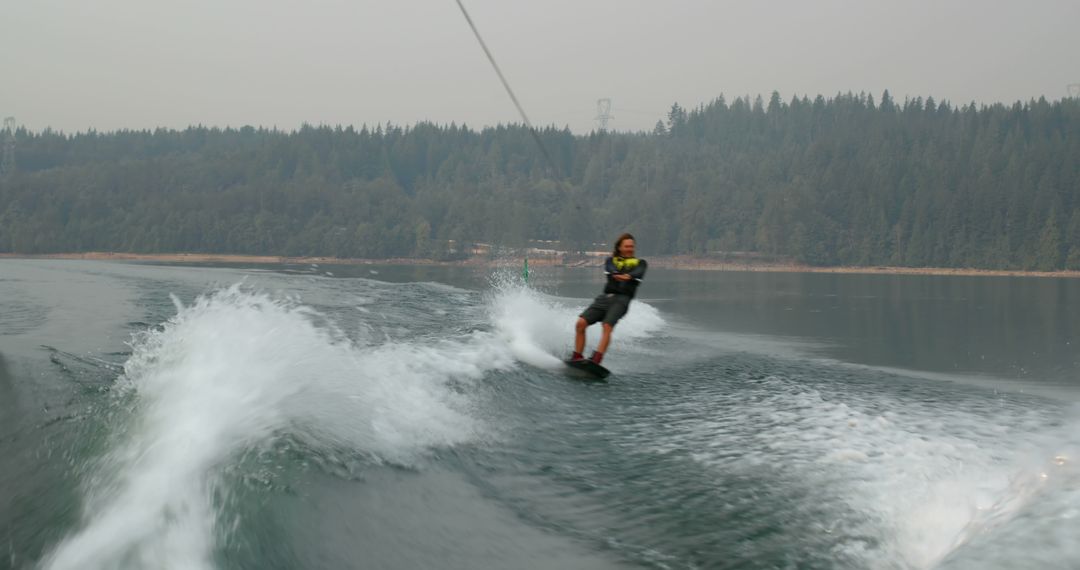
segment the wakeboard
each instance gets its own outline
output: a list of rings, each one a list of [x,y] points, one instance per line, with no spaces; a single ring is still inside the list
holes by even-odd
[[[582,374],[586,379],[604,380],[610,375],[610,371],[604,367],[588,359],[580,360],[564,360],[565,364],[571,369]]]

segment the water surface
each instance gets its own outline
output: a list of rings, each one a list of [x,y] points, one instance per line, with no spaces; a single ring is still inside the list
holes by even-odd
[[[181,266],[73,261],[1,260],[0,265],[0,553],[0,567],[74,568],[996,568],[1080,566],[1076,452],[1077,361],[1072,352],[1080,282],[1053,279],[651,271],[608,353],[611,383],[584,383],[567,377],[558,361],[570,348],[574,317],[602,284],[596,271],[535,268],[526,287],[515,270],[391,266]]]

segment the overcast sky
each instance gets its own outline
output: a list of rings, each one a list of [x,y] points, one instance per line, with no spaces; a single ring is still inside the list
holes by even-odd
[[[129,128],[260,125],[291,129],[303,123],[341,125],[456,121],[475,127],[520,119],[453,0],[6,0],[0,28],[0,116],[15,116],[18,123],[38,131],[49,126],[69,132]],[[870,0],[737,1],[631,0],[463,0],[533,122],[586,132],[594,127],[597,98],[611,98],[615,118],[610,127],[620,130],[650,129],[675,101],[690,108],[718,97],[780,93],[784,97],[866,91],[878,96],[886,88],[898,99],[919,95],[960,103],[1062,98],[1067,84],[1080,83],[1080,0],[911,0],[887,3]]]

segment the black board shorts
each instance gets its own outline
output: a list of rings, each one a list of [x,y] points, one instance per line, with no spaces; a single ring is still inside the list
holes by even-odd
[[[608,293],[597,296],[594,300],[579,316],[584,319],[590,325],[600,321],[613,326],[627,313],[631,297],[624,295]]]

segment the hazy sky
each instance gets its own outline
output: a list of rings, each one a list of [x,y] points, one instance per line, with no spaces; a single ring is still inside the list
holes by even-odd
[[[422,120],[478,126],[520,120],[453,0],[92,0],[6,0],[0,30],[0,116],[15,116],[18,123],[36,130],[49,126],[67,131],[250,124],[292,129],[302,124],[412,123]],[[1062,98],[1069,83],[1080,83],[1080,0],[911,0],[887,3],[870,0],[737,1],[463,0],[534,124],[568,126],[579,132],[593,129],[597,98],[612,98],[615,130],[649,129],[676,101],[689,108],[721,95],[808,95],[890,90],[897,99],[919,95],[960,103]]]

